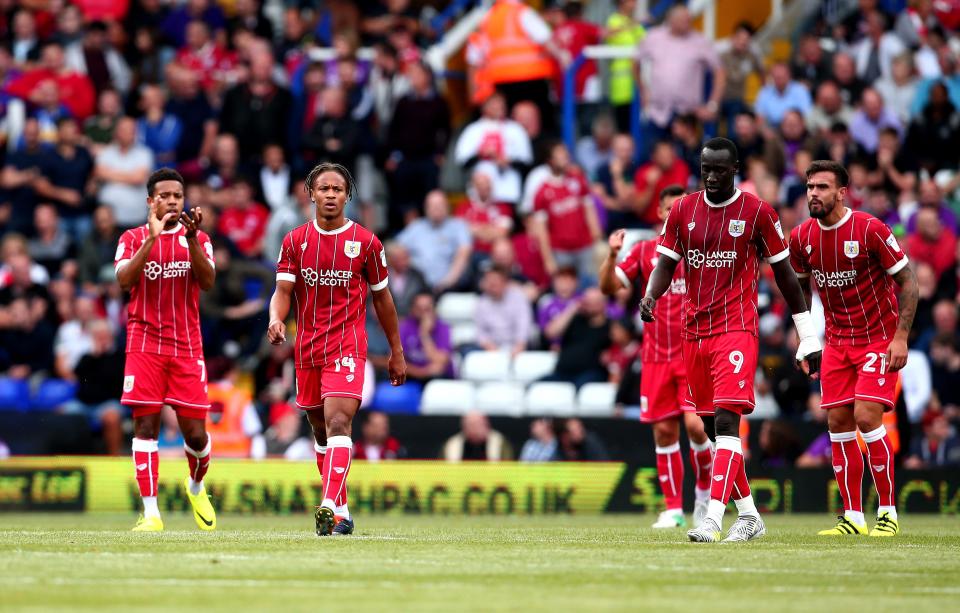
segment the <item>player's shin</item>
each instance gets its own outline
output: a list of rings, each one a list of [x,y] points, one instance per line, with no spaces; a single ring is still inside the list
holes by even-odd
[[[160,517],[157,501],[159,465],[158,441],[154,439],[146,439],[134,438],[132,444],[133,456],[136,478],[141,496],[143,501],[145,517]]]
[[[872,431],[863,433],[863,438],[867,446],[868,455],[871,472],[879,498],[878,517],[887,512],[894,521],[898,518],[895,506],[894,471],[892,447],[885,426],[881,426]]]
[[[656,446],[656,457],[658,476],[664,496],[666,510],[682,513],[683,506],[682,501],[682,488],[684,471],[679,442],[665,447]]]
[[[350,436],[329,436],[327,442],[326,464],[327,470],[324,476],[323,499],[321,506],[336,510],[337,501],[343,494],[352,458],[352,441]]]
[[[754,516],[759,515],[754,502],[751,489],[745,471],[745,463],[741,457],[737,472],[731,497],[733,498],[737,508],[739,517],[747,515]]]
[[[708,518],[713,520],[718,527],[722,526],[722,519],[726,504],[732,493],[735,481],[743,461],[741,440],[735,436],[717,436],[717,444],[712,473],[711,492],[711,499],[708,511]]]
[[[844,517],[858,526],[863,526],[865,522],[862,507],[862,480],[864,468],[863,456],[854,430],[847,432],[833,432],[829,433],[832,455],[832,464],[839,490],[844,506]]]
[[[204,488],[203,484],[203,480],[208,470],[211,458],[212,440],[208,432],[206,442],[202,450],[195,450],[185,443],[184,446],[185,455],[187,459],[189,468],[189,487],[191,492],[194,496],[199,495]]]
[[[700,443],[690,440],[690,461],[695,473],[696,483],[695,487],[698,495],[702,492],[705,497],[708,497],[711,484],[710,480],[714,454],[713,447],[709,439],[706,439]]]

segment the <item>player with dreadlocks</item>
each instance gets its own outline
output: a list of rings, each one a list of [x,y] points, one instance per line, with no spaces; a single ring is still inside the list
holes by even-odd
[[[316,218],[288,233],[284,238],[278,259],[276,289],[270,303],[268,338],[273,345],[285,342],[286,320],[291,308],[291,297],[295,301],[297,405],[306,412],[314,433],[317,463],[323,480],[322,500],[315,515],[318,536],[351,534],[355,527],[347,505],[347,481],[352,455],[352,423],[361,403],[367,345],[365,329],[367,288],[371,289],[374,308],[391,348],[388,367],[390,381],[393,386],[404,384],[406,369],[400,338],[397,313],[388,285],[386,256],[380,240],[370,231],[344,216],[344,206],[357,189],[349,170],[338,164],[321,163],[310,172],[305,182],[305,189],[316,208]]]

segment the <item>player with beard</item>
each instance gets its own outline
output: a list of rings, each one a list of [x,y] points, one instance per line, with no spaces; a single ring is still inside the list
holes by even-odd
[[[764,535],[766,529],[753,501],[745,471],[739,429],[741,416],[752,412],[755,405],[753,388],[758,356],[757,284],[761,257],[772,266],[774,277],[793,314],[800,338],[797,360],[807,360],[809,372],[816,373],[822,351],[799,282],[788,260],[789,250],[776,213],[769,204],[734,187],[739,164],[736,146],[725,138],[708,139],[701,152],[701,170],[705,189],[682,197],[673,207],[663,229],[657,251],[660,255],[640,305],[641,318],[653,322],[656,302],[670,287],[679,261],[685,261],[686,291],[682,352],[689,386],[689,409],[701,415],[714,415],[716,444],[707,517],[687,535],[693,542],[718,542],[721,538],[722,517],[729,498],[734,497],[739,515],[724,541],[747,541]]]
[[[807,278],[812,277],[823,302],[826,322],[826,340],[822,362],[822,407],[828,411],[828,425],[835,475],[845,509],[835,528],[824,530],[819,535],[863,535],[868,533],[862,506],[863,457],[857,437],[858,428],[866,445],[870,468],[879,498],[877,522],[869,536],[892,537],[900,531],[895,503],[893,452],[882,420],[884,412],[895,408],[898,371],[906,365],[908,352],[907,341],[918,303],[918,284],[907,258],[888,227],[874,216],[844,206],[849,173],[837,162],[820,160],[812,162],[805,173],[810,218],[792,231],[790,243],[791,263],[801,279],[808,303],[812,292]]]
[[[315,514],[317,536],[352,534],[355,528],[347,504],[347,482],[352,456],[352,423],[361,403],[367,345],[365,327],[367,290],[373,290],[372,302],[391,349],[388,364],[390,383],[395,386],[405,383],[406,371],[396,309],[388,285],[386,256],[380,241],[373,233],[345,217],[344,207],[356,188],[349,172],[339,164],[321,163],[310,172],[304,186],[316,208],[316,219],[289,232],[284,238],[278,260],[276,289],[269,306],[268,340],[275,345],[285,341],[286,320],[293,300],[296,308],[296,341],[295,362],[298,406],[306,412],[314,433],[317,463],[323,482],[322,501]]]

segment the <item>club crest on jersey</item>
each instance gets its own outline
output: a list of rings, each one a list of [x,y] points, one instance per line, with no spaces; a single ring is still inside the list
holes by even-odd
[[[844,253],[848,258],[853,259],[859,255],[859,245],[858,241],[844,241]]]
[[[688,231],[693,231],[696,225],[695,222],[691,222],[687,224]]]
[[[740,236],[744,234],[745,228],[745,220],[730,220],[728,229],[730,235],[735,238]]]
[[[126,394],[132,391],[134,387],[135,377],[134,375],[129,375],[124,377],[123,390]]]
[[[813,248],[811,244],[810,246],[809,243],[805,248],[805,250],[808,255],[812,252]]]
[[[358,241],[351,241],[347,240],[349,241],[345,241],[344,248],[344,253],[347,257],[351,258],[355,258],[360,255],[361,247],[361,243]]]

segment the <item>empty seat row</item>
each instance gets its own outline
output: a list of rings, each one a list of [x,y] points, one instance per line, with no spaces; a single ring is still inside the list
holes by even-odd
[[[512,361],[508,352],[494,351],[476,351],[466,354],[460,369],[460,374],[463,379],[476,382],[501,382],[513,380],[522,383],[529,383],[537,380],[554,372],[558,357],[556,353],[548,351],[526,351],[519,353]]]
[[[77,387],[76,383],[59,379],[49,379],[42,381],[32,392],[29,382],[25,380],[6,377],[0,377],[0,410],[26,411],[31,410],[46,411],[53,410],[65,403],[75,398]]]
[[[616,385],[608,383],[592,383],[582,386],[578,392],[573,384],[564,382],[536,382],[528,387],[519,382],[502,381],[479,383],[463,380],[432,380],[423,389],[419,413],[426,415],[457,415],[475,410],[491,415],[516,416],[611,416],[614,412]]]

